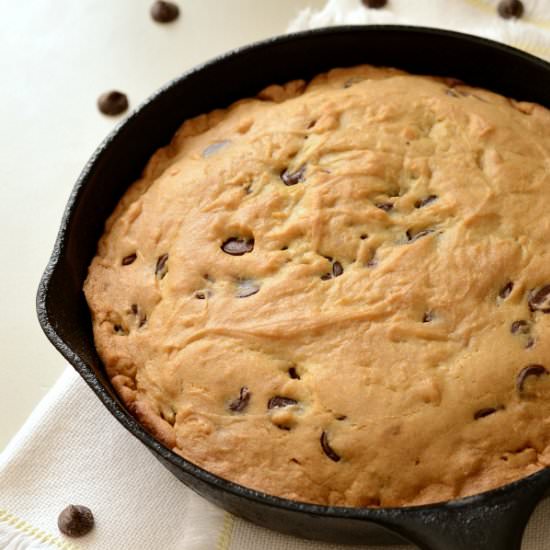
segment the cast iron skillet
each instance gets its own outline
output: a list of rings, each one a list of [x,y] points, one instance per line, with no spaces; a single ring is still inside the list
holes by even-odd
[[[518,99],[536,101],[550,108],[550,65],[520,51],[476,37],[434,29],[393,26],[354,26],[318,30],[275,38],[231,52],[188,73],[168,84],[140,107],[101,144],[85,167],[70,196],[52,256],[40,283],[37,299],[38,317],[46,336],[87,382],[110,412],[158,458],[180,480],[207,499],[237,515],[263,526],[302,537],[342,543],[369,544],[415,543],[425,550],[517,550],[531,512],[550,486],[550,470],[545,470],[496,490],[472,497],[430,506],[371,509],[318,506],[273,497],[224,480],[199,468],[173,453],[150,436],[124,408],[107,379],[94,347],[89,313],[81,289],[105,221],[129,184],[139,177],[146,161],[157,148],[167,143],[177,128],[185,119],[254,95],[266,85],[298,78],[308,78],[334,67],[366,63],[399,67],[412,72],[456,77]]]

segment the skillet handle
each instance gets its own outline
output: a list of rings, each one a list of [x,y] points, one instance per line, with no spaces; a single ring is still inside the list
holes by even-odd
[[[520,550],[524,530],[534,509],[544,494],[544,488],[527,480],[514,484],[512,489],[497,490],[493,493],[471,497],[439,507],[419,508],[410,519],[402,533],[423,550]]]

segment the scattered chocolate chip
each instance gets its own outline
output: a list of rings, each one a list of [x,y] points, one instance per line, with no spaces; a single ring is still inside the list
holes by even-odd
[[[261,286],[255,282],[251,280],[242,280],[238,282],[238,286],[237,290],[236,297],[240,298],[244,298],[249,297],[259,292]]]
[[[324,430],[321,435],[320,440],[321,446],[323,450],[327,457],[336,462],[338,462],[341,458],[331,447],[328,442],[328,435]]]
[[[275,396],[270,398],[267,405],[268,409],[280,408],[295,405],[297,404],[297,401],[291,398],[279,396]]]
[[[288,169],[284,170],[280,175],[281,179],[286,186],[292,186],[304,181],[304,177],[306,166],[304,165],[294,172],[289,172]]]
[[[394,205],[392,204],[394,203],[385,202],[387,203],[377,203],[375,206],[380,209],[386,212],[388,212],[392,210]]]
[[[532,364],[523,368],[518,375],[516,382],[516,386],[517,390],[520,395],[524,394],[524,385],[527,378],[533,376],[538,377],[549,374],[546,368],[539,364]]]
[[[506,283],[506,284],[499,292],[499,298],[503,299],[503,300],[507,298],[511,293],[515,284],[511,281],[510,281]]]
[[[489,408],[484,408],[480,409],[474,413],[474,419],[477,420],[488,416],[494,413],[498,410],[502,408],[502,407],[497,408],[491,407],[487,407]]]
[[[229,403],[229,410],[236,412],[242,412],[247,406],[250,400],[251,394],[247,386],[241,387],[239,397]]]
[[[368,8],[378,9],[381,8],[385,7],[387,3],[387,0],[362,0],[363,5]]]
[[[332,273],[334,277],[337,277],[343,274],[344,270],[340,262],[337,261],[333,263],[332,269]]]
[[[528,296],[528,301],[529,307],[531,311],[540,311],[544,313],[550,313],[550,285],[546,285],[540,288],[531,290]]]
[[[497,11],[500,16],[505,19],[515,18],[519,18],[523,15],[524,9],[523,3],[519,0],[503,0],[498,4]]]
[[[101,113],[111,116],[115,116],[121,114],[127,110],[129,105],[128,99],[126,95],[119,91],[113,90],[104,93],[100,95],[97,101],[97,106]]]
[[[168,268],[167,263],[169,256],[168,254],[162,254],[157,260],[155,269],[155,273],[156,277],[160,280],[164,278],[168,272]]]
[[[412,229],[410,229],[406,231],[406,235],[409,242],[413,242],[431,233],[433,233],[434,229],[425,229],[420,231],[416,233],[414,233]]]
[[[418,209],[428,205],[436,200],[437,200],[438,196],[436,195],[430,195],[428,196],[423,198],[416,201],[414,206]]]
[[[121,263],[122,263],[123,266],[126,266],[131,264],[137,259],[137,255],[134,253],[123,258]]]
[[[254,239],[252,238],[246,239],[233,237],[228,239],[221,245],[221,249],[226,253],[230,255],[236,256],[240,256],[253,251],[254,247]]]
[[[434,317],[433,312],[429,311],[425,313],[424,314],[422,320],[423,323],[428,323],[432,321]]]
[[[171,2],[166,1],[158,0],[151,6],[150,10],[150,14],[152,18],[155,22],[162,23],[169,23],[174,21],[178,18],[179,14],[179,9],[177,5]]]
[[[212,155],[217,152],[222,148],[230,143],[230,141],[228,140],[223,140],[211,144],[205,148],[202,152],[202,158],[206,158]]]
[[[524,320],[516,320],[511,324],[510,329],[511,333],[514,334],[529,334],[530,330],[530,324],[528,321]]]
[[[94,517],[91,510],[88,507],[80,505],[69,505],[58,515],[58,527],[60,532],[70,537],[80,537],[85,535],[91,531],[94,526]]]
[[[295,367],[291,367],[288,369],[288,373],[290,377],[290,378],[299,380],[301,379],[297,372]]]

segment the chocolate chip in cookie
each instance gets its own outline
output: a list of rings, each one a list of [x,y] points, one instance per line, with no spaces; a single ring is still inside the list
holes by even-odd
[[[321,435],[320,440],[321,446],[323,451],[326,455],[329,458],[333,461],[336,462],[340,461],[341,457],[336,453],[330,445],[328,441],[328,435],[324,430]]]
[[[304,181],[304,177],[306,166],[302,165],[297,171],[291,172],[287,169],[283,171],[280,175],[281,179],[286,186],[292,186]]]
[[[373,9],[379,9],[385,7],[387,4],[387,0],[362,0],[362,3],[365,7]]]
[[[251,397],[251,393],[247,387],[243,385],[240,389],[239,397],[231,401],[228,406],[231,411],[236,412],[242,412],[248,405]]]
[[[526,382],[529,377],[535,377],[539,378],[543,375],[548,375],[549,373],[547,369],[543,365],[537,364],[530,364],[522,369],[518,375],[516,381],[516,386],[519,396],[526,396],[525,385]]]
[[[275,396],[270,398],[267,405],[267,409],[281,408],[289,406],[296,405],[297,401],[291,398],[280,396]]]
[[[222,243],[221,248],[224,252],[230,255],[236,256],[240,256],[253,251],[254,247],[254,239],[252,238],[231,237]]]
[[[534,289],[529,292],[528,299],[528,304],[531,311],[540,311],[543,313],[550,313],[550,285],[547,285]]]

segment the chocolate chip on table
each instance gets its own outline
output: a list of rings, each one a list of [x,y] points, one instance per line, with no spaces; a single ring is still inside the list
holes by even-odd
[[[296,405],[297,401],[291,398],[280,396],[275,396],[270,398],[267,405],[267,409],[281,408],[289,406]]]
[[[332,275],[335,277],[337,277],[343,274],[344,270],[340,262],[337,261],[333,263],[332,268]]]
[[[414,206],[418,209],[428,205],[436,200],[437,200],[438,196],[436,195],[430,195],[428,196],[423,198],[416,201]]]
[[[368,8],[378,9],[381,8],[385,7],[387,3],[387,0],[362,0],[363,5]]]
[[[131,264],[137,259],[137,255],[134,253],[123,258],[121,263],[122,263],[123,266],[127,266]]]
[[[484,408],[477,410],[474,414],[474,419],[477,420],[488,416],[494,413],[498,410],[502,408],[502,407],[495,408],[493,407],[486,407],[488,408]]]
[[[499,292],[499,298],[503,299],[503,300],[507,298],[511,293],[514,287],[514,282],[510,281],[503,286]]]
[[[544,313],[550,313],[550,285],[546,285],[544,286],[530,291],[528,297],[528,301],[529,307],[531,311],[540,311]]]
[[[524,387],[527,378],[532,377],[538,377],[549,374],[548,370],[542,365],[538,364],[530,364],[521,370],[517,377],[516,383],[516,387],[519,394],[521,396],[525,394]]]
[[[177,5],[172,2],[158,0],[154,2],[150,9],[150,14],[153,20],[159,23],[169,23],[174,21],[178,18],[179,14],[179,9]]]
[[[111,116],[116,116],[125,112],[128,108],[129,104],[127,96],[119,91],[113,90],[104,93],[100,95],[97,101],[97,106],[101,113]]]
[[[224,252],[230,255],[236,256],[240,256],[253,251],[254,247],[254,238],[247,239],[234,237],[228,239],[222,243],[221,248]]]
[[[328,441],[328,435],[324,430],[321,435],[320,440],[321,446],[323,450],[327,457],[336,462],[340,461],[341,457],[333,450]]]
[[[500,16],[505,19],[515,18],[519,18],[523,15],[524,9],[523,3],[519,0],[501,0],[497,7],[497,11]]]
[[[247,280],[242,280],[238,282],[238,286],[236,294],[236,297],[241,298],[246,298],[258,293],[260,289],[260,285],[254,281],[246,279]]]
[[[168,254],[162,254],[157,260],[155,269],[155,273],[156,277],[160,280],[164,278],[168,271],[168,267],[167,263],[169,256]]]
[[[222,148],[230,143],[230,141],[228,140],[224,140],[216,142],[215,142],[206,147],[202,152],[202,158],[206,158],[214,154],[220,150]]]
[[[280,175],[281,179],[286,186],[292,186],[304,181],[304,177],[306,166],[304,165],[294,172],[290,172],[286,168]]]
[[[251,393],[247,387],[243,385],[240,389],[239,397],[229,403],[229,409],[234,412],[242,412],[248,405],[251,397]]]
[[[295,367],[291,367],[288,369],[288,373],[290,377],[290,378],[299,380],[301,379],[298,373],[297,372]]]
[[[91,511],[88,507],[80,505],[69,505],[58,515],[58,527],[60,532],[70,537],[80,537],[85,535],[91,531],[94,526],[94,517]]]

